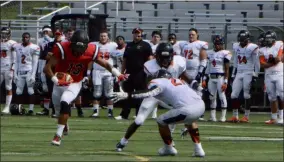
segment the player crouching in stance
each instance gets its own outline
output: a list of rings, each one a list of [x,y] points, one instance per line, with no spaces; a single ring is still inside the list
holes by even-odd
[[[88,66],[92,65],[94,61],[95,62],[104,67],[111,72],[120,79],[123,80],[125,79],[123,75],[122,76],[120,72],[105,61],[98,57],[97,56],[99,49],[95,44],[89,44],[89,38],[86,32],[79,30],[72,35],[71,41],[67,42],[56,43],[53,50],[53,54],[49,61],[45,66],[44,71],[48,77],[50,77],[54,84],[52,95],[52,98],[55,109],[55,113],[59,115],[58,120],[58,124],[57,131],[51,143],[58,146],[60,145],[61,141],[62,133],[67,134],[69,129],[67,123],[71,109],[70,108],[70,104],[75,100],[79,93],[82,87],[82,83],[86,80],[90,80],[90,78],[84,77],[84,74],[87,70]],[[52,69],[55,68],[55,75]]]
[[[177,151],[172,145],[172,139],[171,132],[169,128],[170,124],[184,123],[187,128],[191,131],[192,124],[197,121],[199,117],[203,114],[205,110],[205,106],[203,101],[199,95],[192,89],[182,80],[178,79],[174,79],[168,71],[164,69],[161,69],[155,74],[154,79],[150,81],[147,91],[137,91],[130,94],[123,92],[118,92],[113,94],[115,102],[119,100],[126,99],[129,97],[137,99],[152,97],[156,98],[156,99],[166,103],[172,105],[172,109],[158,117],[157,120],[160,135],[164,142],[164,147],[160,148],[158,152],[160,156],[172,155],[176,155]],[[195,147],[193,156],[197,156],[202,157],[206,155],[201,145],[200,140],[198,129],[195,130],[198,130],[194,132],[189,131],[192,136],[193,133],[192,140],[195,144]]]
[[[206,80],[208,76],[209,78],[208,85],[208,89],[211,95],[210,96],[210,104],[211,112],[210,121],[216,122],[216,114],[217,100],[216,102],[217,93],[218,91],[220,101],[221,101],[222,114],[220,120],[221,122],[225,122],[226,120],[227,101],[226,97],[225,92],[227,88],[229,72],[230,61],[232,56],[230,52],[227,50],[222,49],[225,42],[224,43],[224,39],[221,35],[217,35],[213,38],[214,50],[207,51],[208,59],[208,63],[205,78],[204,76],[202,85],[204,89],[206,86]]]
[[[260,48],[259,57],[261,66],[265,69],[265,81],[266,89],[270,103],[271,103],[271,119],[265,122],[267,124],[283,124],[283,109],[278,111],[279,117],[278,122],[277,119],[277,105],[278,107],[277,95],[279,95],[283,105],[284,100],[283,83],[283,64],[282,60],[283,54],[283,42],[281,41],[276,41],[276,33],[272,31],[266,31],[264,39],[265,43],[265,47]]]

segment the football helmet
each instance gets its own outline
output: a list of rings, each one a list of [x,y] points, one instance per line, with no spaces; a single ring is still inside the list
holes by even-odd
[[[156,58],[157,62],[161,67],[168,68],[171,63],[173,60],[174,53],[172,45],[169,43],[160,43],[156,49]]]
[[[156,72],[155,77],[156,78],[169,78],[167,79],[172,78],[172,76],[170,72],[169,72],[165,69],[160,69],[160,70]]]
[[[11,29],[7,27],[2,27],[1,30],[1,39],[2,41],[6,41],[10,39],[11,33]]]
[[[71,42],[71,48],[73,52],[73,55],[77,57],[78,57],[84,54],[84,53],[88,47],[89,39],[87,32],[86,32],[82,30],[77,30],[77,32],[76,30],[70,40]]]
[[[265,45],[269,47],[271,47],[275,42],[277,38],[277,36],[275,32],[270,30],[266,32],[265,35],[264,42],[265,40]]]
[[[22,104],[11,104],[10,107],[10,111],[11,115],[25,115],[26,113],[26,111]]]
[[[265,47],[265,34],[266,33],[262,32],[257,39],[258,41],[259,48],[260,47]]]
[[[221,35],[215,35],[214,37],[213,35],[213,40],[214,50],[217,51],[221,50],[223,45],[225,44],[224,37]]]
[[[244,47],[248,44],[250,39],[250,35],[249,31],[245,30],[241,30],[238,34],[238,39],[239,37],[238,41],[239,41],[241,46]]]

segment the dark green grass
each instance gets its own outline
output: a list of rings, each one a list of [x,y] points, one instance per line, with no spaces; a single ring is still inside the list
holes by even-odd
[[[184,126],[178,125],[173,136],[178,151],[178,155],[174,157],[162,157],[158,156],[157,151],[163,144],[160,138],[155,120],[149,118],[144,124],[134,135],[127,146],[122,153],[115,152],[115,145],[124,134],[128,126],[133,120],[129,120],[117,121],[106,117],[106,110],[101,110],[101,117],[97,119],[92,119],[88,117],[91,113],[91,110],[84,110],[86,118],[76,118],[76,110],[73,110],[72,118],[69,120],[70,128],[70,134],[63,138],[62,145],[58,147],[49,145],[56,130],[56,120],[48,117],[36,117],[38,116],[29,117],[1,116],[1,160],[4,161],[143,161],[147,160],[152,161],[283,161],[283,141],[269,141],[265,139],[279,138],[283,138],[283,127],[276,125],[266,125],[262,123],[269,118],[269,115],[251,115],[252,123],[246,124],[217,123],[199,122],[202,144],[206,154],[206,158],[197,158],[191,157],[193,149],[193,143],[188,135],[184,140],[180,136],[180,131]],[[248,141],[233,140],[234,137],[251,137],[251,139],[258,137],[263,139],[256,141]],[[232,138],[232,139],[220,140],[216,140],[215,137]],[[114,114],[119,114],[120,109],[116,109]],[[159,110],[160,114],[166,110]],[[207,113],[205,117],[209,117]]]

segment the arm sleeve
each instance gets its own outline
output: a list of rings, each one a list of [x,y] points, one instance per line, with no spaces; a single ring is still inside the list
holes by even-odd
[[[35,46],[35,47],[32,57],[32,77],[35,77],[37,70],[38,65],[38,61],[40,53],[40,47],[39,46]]]
[[[162,94],[162,88],[161,88],[158,86],[153,86],[149,89],[144,91],[136,91],[131,94],[131,97],[137,99],[145,98],[149,97],[153,97],[159,95],[161,92]]]
[[[258,76],[258,74],[260,70],[260,63],[258,53],[259,53],[259,49],[257,48],[253,51],[252,56],[252,61],[254,66],[254,70],[255,74],[253,75]]]

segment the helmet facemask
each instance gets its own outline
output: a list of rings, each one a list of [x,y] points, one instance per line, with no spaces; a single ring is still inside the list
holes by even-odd
[[[164,52],[160,52],[162,53],[156,57],[158,63],[161,67],[168,68],[170,65],[173,59],[173,54],[172,56],[169,52],[165,51]]]
[[[266,46],[269,47],[273,47],[271,46],[275,43],[275,39],[271,36],[273,35],[266,35],[264,41]]]

